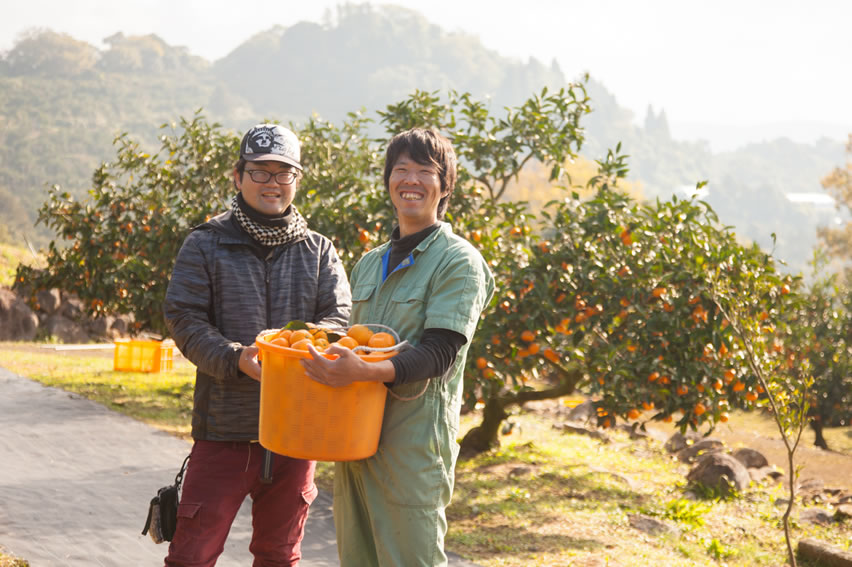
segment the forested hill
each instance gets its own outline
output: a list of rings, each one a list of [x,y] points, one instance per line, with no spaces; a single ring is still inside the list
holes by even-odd
[[[258,33],[222,59],[211,63],[152,35],[131,37],[114,34],[103,49],[48,30],[30,33],[0,58],[0,241],[46,243],[51,236],[44,226],[32,227],[48,186],[56,183],[83,199],[96,166],[114,156],[112,141],[119,132],[126,132],[154,150],[160,125],[190,116],[201,107],[206,117],[238,132],[260,119],[301,122],[314,112],[334,122],[363,107],[370,114],[416,90],[445,91],[450,88],[489,100],[495,113],[504,106],[518,104],[544,87],[558,88],[568,81],[556,63],[508,59],[483,46],[474,36],[444,31],[413,11],[395,6],[343,5],[323,24],[295,22]],[[780,140],[725,154],[712,154],[704,143],[672,140],[664,112],[649,110],[642,125],[617,104],[617,97],[592,79],[587,85],[595,111],[587,119],[586,157],[598,158],[619,141],[630,158],[631,178],[641,182],[646,197],[665,197],[700,180],[710,180],[708,199],[725,223],[736,226],[743,236],[768,245],[771,232],[778,233],[778,253],[801,270],[815,241],[815,224],[832,214],[797,208],[784,197],[785,192],[820,192],[819,178],[844,161],[841,141],[806,145]]]

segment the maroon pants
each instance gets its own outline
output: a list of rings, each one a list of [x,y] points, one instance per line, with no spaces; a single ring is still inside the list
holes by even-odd
[[[252,497],[252,522],[253,530],[250,550],[254,557],[253,567],[272,567],[296,565],[301,557],[300,547],[309,506],[318,493],[313,480],[315,462],[273,455],[271,483],[261,482],[264,450],[258,443],[195,441],[184,479],[178,513],[177,527],[165,560],[165,567],[213,567],[221,553],[235,516],[247,495]]]

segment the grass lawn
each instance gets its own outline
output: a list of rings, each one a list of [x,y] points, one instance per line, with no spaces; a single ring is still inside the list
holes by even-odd
[[[528,567],[546,565],[690,566],[694,565],[773,566],[785,564],[786,556],[780,520],[783,509],[775,500],[786,497],[784,487],[772,484],[753,487],[734,500],[688,500],[684,477],[689,468],[666,454],[657,440],[630,440],[624,432],[609,432],[613,442],[606,444],[584,435],[566,434],[554,428],[553,413],[530,411],[511,416],[516,425],[511,434],[503,437],[501,448],[458,463],[454,498],[450,509],[447,548],[485,567]],[[194,367],[179,357],[174,371],[157,374],[113,372],[111,353],[57,352],[22,343],[0,343],[1,365],[19,374],[85,396],[121,412],[186,438],[188,434]],[[794,538],[815,537],[852,550],[852,521],[827,527],[794,523]],[[652,536],[634,529],[629,523],[632,514],[641,514],[663,520],[675,529],[671,534]],[[746,428],[772,436],[772,423],[756,414],[734,415],[731,429]],[[328,463],[319,463],[317,482],[324,490],[331,490],[333,467]],[[830,430],[829,444],[850,448],[849,428]],[[462,417],[462,434],[477,424],[480,416],[475,412]]]

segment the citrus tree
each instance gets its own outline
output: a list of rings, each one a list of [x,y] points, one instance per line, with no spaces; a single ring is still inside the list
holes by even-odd
[[[848,426],[852,420],[852,290],[840,284],[838,274],[816,280],[801,292],[803,300],[796,310],[791,312],[788,317],[791,337],[785,344],[786,365],[791,368],[807,365],[814,380],[809,393],[810,424],[815,434],[814,444],[824,449],[830,449],[823,433],[824,427]]]
[[[765,321],[767,333],[774,329],[772,319],[780,313],[785,279],[775,271],[772,258],[755,247],[741,246],[731,231],[719,226],[712,210],[705,203],[675,200],[640,205],[614,188],[625,170],[624,157],[611,153],[600,164],[602,173],[591,181],[599,188],[594,198],[582,202],[575,193],[551,204],[543,214],[547,228],[539,237],[526,237],[524,228],[514,234],[526,254],[522,262],[503,274],[495,309],[484,318],[480,333],[487,338],[473,344],[469,373],[480,377],[468,389],[468,402],[481,401],[485,408],[483,423],[465,439],[469,449],[482,450],[497,443],[500,422],[507,417],[506,408],[522,402],[567,394],[579,389],[595,397],[599,426],[613,426],[618,416],[642,426],[645,420],[674,421],[683,429],[726,420],[729,407],[753,407],[763,389],[742,355],[742,346],[712,298],[712,281],[719,272],[731,286],[725,293],[748,298],[748,312]],[[756,294],[757,281],[765,290]]]
[[[95,170],[87,202],[78,201],[58,186],[53,187],[39,212],[38,221],[54,230],[58,238],[50,243],[47,253],[48,268],[43,271],[21,266],[16,275],[16,287],[29,290],[57,287],[77,294],[94,317],[105,313],[133,313],[137,330],[146,329],[165,334],[162,306],[173,263],[184,237],[193,226],[226,209],[233,191],[230,176],[240,142],[236,136],[222,132],[218,124],[208,124],[199,113],[190,120],[181,119],[179,132],[174,125],[162,125],[161,148],[157,154],[148,153],[126,134],[116,137],[116,161],[103,164]]]

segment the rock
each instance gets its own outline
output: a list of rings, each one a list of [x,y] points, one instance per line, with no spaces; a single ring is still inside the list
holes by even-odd
[[[834,545],[811,538],[806,538],[799,541],[797,548],[797,553],[800,558],[822,567],[852,567],[852,553],[845,551]]]
[[[838,521],[840,521],[852,518],[852,504],[845,504],[840,504],[836,507],[834,517]]]
[[[800,521],[826,526],[832,523],[832,514],[828,511],[824,509],[811,507],[813,508],[805,508],[801,509],[798,516]]]
[[[809,478],[801,481],[798,485],[796,489],[799,494],[803,496],[808,495],[814,495],[820,493],[824,490],[824,480],[817,478]]]
[[[579,404],[570,410],[566,417],[566,420],[572,422],[581,423],[596,422],[597,418],[597,413],[594,402],[588,400]]]
[[[666,534],[679,535],[679,530],[665,522],[652,517],[639,514],[628,514],[629,523],[634,528],[645,533],[652,535],[661,535]]]
[[[0,288],[0,340],[32,341],[35,337],[39,326],[39,320],[37,315],[27,304],[8,288]]]
[[[76,295],[63,294],[63,301],[58,313],[68,319],[72,320],[77,320],[84,316],[85,311],[83,303]]]
[[[760,469],[769,465],[767,458],[763,454],[756,450],[750,448],[742,447],[733,451],[732,456],[743,464],[747,469]]]
[[[39,309],[48,315],[54,314],[61,307],[61,295],[59,289],[54,288],[49,290],[41,290],[36,293],[36,302],[38,303]]]
[[[88,333],[78,324],[64,316],[59,314],[55,314],[47,319],[44,329],[47,334],[56,337],[60,342],[67,343],[84,343],[90,340]]]
[[[718,490],[723,494],[729,494],[731,490],[742,491],[747,487],[750,481],[750,477],[745,467],[738,461],[729,455],[721,452],[713,452],[701,456],[695,466],[687,475],[688,481]]]
[[[675,432],[664,445],[665,450],[671,453],[676,453],[703,438],[701,435],[695,432],[689,431],[685,435],[679,432]]]
[[[91,321],[89,325],[90,332],[95,335],[104,337],[109,336],[109,333],[115,321],[115,317],[108,315],[98,317]]]
[[[749,474],[752,481],[757,483],[769,478],[776,481],[783,477],[784,473],[773,466],[769,465],[759,468],[747,468]]]
[[[696,442],[690,446],[685,447],[676,453],[679,460],[688,463],[694,462],[697,458],[704,454],[724,451],[724,443],[720,440],[711,438],[707,438]]]

